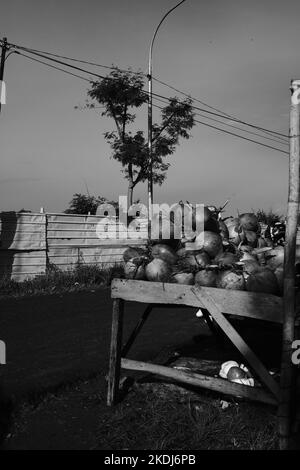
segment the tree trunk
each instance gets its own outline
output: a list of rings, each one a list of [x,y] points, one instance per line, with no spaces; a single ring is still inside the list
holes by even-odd
[[[133,192],[134,186],[132,182],[130,182],[128,186],[128,191],[127,195],[128,203],[128,208],[130,208],[132,206],[133,202]]]
[[[132,163],[129,163],[128,166],[128,178],[129,182],[128,187],[127,199],[128,205],[128,209],[130,208],[133,203],[133,190],[135,186],[133,176],[133,167]]]

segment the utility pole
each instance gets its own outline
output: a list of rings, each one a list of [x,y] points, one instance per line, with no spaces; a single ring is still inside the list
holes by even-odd
[[[293,389],[295,388],[295,367],[292,362],[292,344],[295,337],[295,261],[297,228],[299,205],[300,179],[299,175],[300,159],[300,141],[299,137],[300,121],[300,80],[292,80],[291,87],[292,93],[290,111],[290,130],[289,134],[290,140],[289,179],[289,189],[286,228],[285,259],[284,260],[284,296],[283,301],[284,307],[283,330],[282,356],[281,365],[281,378],[280,382],[281,390],[281,398],[279,406],[279,441],[280,449],[284,450],[288,448],[289,444],[289,438],[291,433],[292,411],[294,399]]]
[[[6,56],[6,52],[8,48],[7,43],[7,39],[5,36],[2,41],[2,49],[0,67],[0,85],[2,89],[2,86],[4,74],[4,68]],[[0,114],[2,105],[1,102],[1,98],[0,101]],[[1,95],[1,88],[0,90],[0,97]]]

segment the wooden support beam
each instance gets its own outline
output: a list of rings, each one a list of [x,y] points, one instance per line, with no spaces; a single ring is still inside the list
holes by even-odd
[[[219,307],[209,293],[201,287],[193,288],[193,292],[196,297],[202,301],[213,318],[227,336],[237,348],[245,359],[262,381],[274,395],[279,400],[280,395],[279,386],[269,372],[255,354],[222,313]]]
[[[107,406],[111,406],[116,403],[119,389],[120,371],[121,352],[123,324],[124,302],[122,299],[114,299],[113,303],[112,322],[111,338],[110,353],[110,357],[108,379]]]
[[[201,309],[204,318],[206,323],[212,334],[215,338],[217,342],[220,346],[224,346],[226,338],[225,334],[224,333],[221,328],[217,325],[211,317],[209,313],[206,309]]]
[[[111,294],[112,298],[121,298],[125,300],[153,304],[159,304],[182,305],[200,308],[206,308],[201,299],[197,299],[192,291],[193,286],[156,282],[143,281],[119,279],[114,279],[111,286]],[[252,292],[233,290],[229,290],[207,287],[201,288],[213,297],[216,302],[220,307],[223,313],[273,322],[282,323],[283,313],[283,302],[282,298],[274,295]]]
[[[191,386],[195,386],[207,389],[224,394],[242,398],[246,398],[250,400],[266,403],[272,405],[276,405],[277,401],[269,394],[264,390],[260,388],[247,386],[233,383],[223,379],[211,377],[196,373],[179,370],[169,367],[138,361],[122,358],[121,361],[121,367],[125,369],[151,373],[165,377],[187,384]]]
[[[122,357],[126,357],[128,353],[138,334],[142,328],[149,315],[152,310],[153,306],[149,305],[145,310],[141,317],[139,321],[132,332],[128,340],[124,346],[123,345],[122,354],[121,352]]]

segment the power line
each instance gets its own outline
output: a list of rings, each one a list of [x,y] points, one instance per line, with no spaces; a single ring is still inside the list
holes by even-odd
[[[152,77],[154,81],[163,85],[183,95],[192,99],[209,108],[222,114],[227,117],[231,117],[230,115],[226,113],[219,109],[207,104],[207,103],[192,96],[178,89],[173,86],[154,77]]]
[[[75,65],[67,64],[66,62],[60,61],[60,60],[45,56],[45,55],[33,52],[30,52],[30,53],[42,58],[71,68],[94,76],[98,78],[105,79],[113,79],[113,78],[102,76],[104,75],[97,74],[95,73],[79,67],[73,66]],[[89,80],[90,82],[92,81],[90,80]]]
[[[249,141],[268,148],[273,149],[282,153],[289,155],[289,152],[263,143],[257,141],[253,139],[248,138],[220,128],[207,123],[202,122],[198,120],[195,120],[195,122],[196,122],[203,125],[220,131],[233,136]]]
[[[288,139],[289,137],[288,136],[283,134],[276,131],[272,131],[268,129],[252,124],[242,121],[236,118],[231,117],[230,120],[256,129],[258,130],[265,131],[272,134],[279,136],[280,138],[284,138]],[[195,109],[215,116],[220,117],[224,119],[224,115],[201,108],[194,105],[191,105],[193,109]],[[157,94],[155,93],[151,93],[155,96],[161,98],[167,98],[162,95]],[[191,96],[190,99],[194,99]]]
[[[242,120],[220,110],[207,104],[207,103],[196,98],[174,87],[173,86],[154,77],[152,79],[159,83],[193,100],[215,111],[217,111],[217,113],[212,113],[210,114],[215,114],[216,116],[229,118],[234,121],[248,126],[256,128],[259,130],[269,133],[274,134],[287,139],[289,138],[287,135],[258,126],[255,125]],[[203,109],[196,106],[192,106],[196,109],[209,113],[209,111]]]
[[[240,135],[223,129],[201,121],[197,120],[194,121],[200,124],[214,129],[239,138],[245,140],[249,141],[268,148],[273,149],[282,153],[289,155],[289,152],[283,150],[263,143]],[[154,104],[153,106],[159,109],[163,109],[162,107]]]
[[[242,128],[219,120],[196,112],[195,115],[198,116],[202,117],[209,120],[219,123],[222,125],[236,129],[242,132],[257,136],[263,139],[270,140],[276,142],[281,145],[288,145],[288,142],[284,141],[283,139],[279,140],[279,138],[274,138],[259,134]],[[153,98],[156,100],[164,104],[167,104],[167,102],[159,98],[155,97]],[[161,108],[159,109],[164,109],[162,108]]]
[[[214,107],[209,105],[205,102],[186,93],[163,81],[153,77],[153,80],[178,92],[185,96],[190,98],[194,101],[196,101],[209,108],[218,112],[216,113],[212,112],[202,108],[192,105],[193,108],[200,111],[211,114],[224,119],[226,117],[236,122],[256,129],[268,134],[275,135],[279,138],[290,139],[287,135],[258,126],[239,119]],[[55,60],[42,54],[45,54],[64,59],[101,67],[112,70],[116,68],[93,62],[86,61],[43,51],[36,49],[32,49],[10,43],[8,44],[11,46],[40,56],[43,58],[50,60]],[[60,61],[56,61],[61,64],[95,76],[99,78],[114,79],[111,77],[105,77],[101,75],[82,69]],[[169,101],[169,98],[163,96],[155,93],[151,93],[158,98],[162,98]],[[118,69],[122,72],[127,72],[135,74],[140,74],[139,72],[135,72],[127,70]],[[148,92],[145,90],[142,92],[148,95]],[[223,125],[229,125],[228,123]]]
[[[269,145],[257,141],[235,133],[231,132],[201,121],[195,119],[195,122],[214,129],[219,131],[257,144],[280,152],[288,155],[289,153],[285,151]],[[70,72],[56,66],[54,66],[45,62],[22,53],[19,54],[29,59],[55,69],[76,77],[91,83],[93,81],[86,78],[76,74]],[[45,57],[46,59],[54,61],[78,70],[82,71],[86,73],[91,73],[83,69],[73,66],[71,66],[55,59]],[[169,100],[165,96],[154,94],[164,99]],[[97,74],[92,74],[101,78],[106,78],[108,77],[103,77]],[[162,109],[160,106],[154,105],[156,107]],[[240,129],[243,132],[248,132],[248,131]],[[144,93],[149,94],[147,92],[143,91]],[[264,135],[260,137],[265,138]],[[39,53],[35,55],[40,55]],[[216,113],[211,113],[214,114]]]
[[[23,50],[27,52],[45,54],[49,56],[50,56],[67,60],[80,63],[103,68],[111,70],[115,70],[117,68],[115,67],[97,63],[90,61],[83,60],[57,54],[39,50],[37,49],[33,49],[22,46],[11,44],[11,46],[15,47],[15,48]],[[145,76],[147,75],[142,72],[137,72],[129,70],[121,69],[118,66],[118,70],[125,73],[130,73],[135,75],[139,75],[141,74]]]
[[[237,126],[232,125],[221,121],[217,119],[206,116],[200,113],[195,113],[196,116],[199,116],[204,118],[218,123],[224,126],[239,130],[239,131],[247,133],[251,135],[254,135],[267,140],[276,142],[277,143],[281,145],[288,146],[288,142],[286,142],[271,137],[265,136],[256,132],[250,131],[246,129],[243,129]]]
[[[20,55],[29,59],[35,62],[36,62],[40,63],[49,67],[63,72],[69,75],[71,75],[81,79],[90,83],[92,81],[86,78],[68,71],[59,67],[52,65],[40,60],[19,52],[19,56]]]
[[[256,125],[247,123],[234,118],[230,118],[230,120],[256,129],[261,131],[262,132],[267,132],[276,137],[282,141],[285,145],[288,141],[284,139],[289,139],[289,137],[275,131],[272,131],[261,127]],[[223,115],[192,105],[191,106],[192,108],[211,115],[219,117],[225,119]],[[165,104],[169,102],[169,98],[166,97],[162,95],[155,93],[152,92],[152,95],[154,95],[154,99],[161,102]],[[238,128],[242,131],[247,132],[252,132]],[[229,125],[228,123],[226,124],[224,122],[224,125]],[[260,137],[265,138],[265,135]],[[189,96],[190,99],[194,99],[193,98]],[[200,113],[196,113],[194,114],[198,114]],[[146,90],[145,93],[147,93]],[[231,126],[234,127],[236,126]]]

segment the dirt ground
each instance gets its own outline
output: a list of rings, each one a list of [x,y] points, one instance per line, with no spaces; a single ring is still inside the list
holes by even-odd
[[[0,366],[2,425],[3,449],[82,449],[103,448],[99,442],[99,427],[110,413],[118,413],[118,408],[112,411],[106,407],[106,385],[105,376],[107,372],[111,322],[111,302],[109,289],[65,294],[1,300],[0,327],[0,337],[7,345],[7,364]],[[157,360],[162,363],[173,355],[196,356],[222,360],[238,358],[237,354],[228,344],[219,347],[207,328],[204,320],[195,317],[196,309],[186,308],[157,308],[152,313],[128,356],[140,360]],[[277,332],[267,335],[263,330],[260,340],[256,325],[247,324],[247,332],[250,339],[255,337],[256,350],[263,349],[269,367],[277,367],[280,348],[270,348],[272,342],[281,345]],[[126,338],[136,323],[143,309],[142,304],[126,303],[124,338]],[[121,408],[126,407],[126,398]]]

